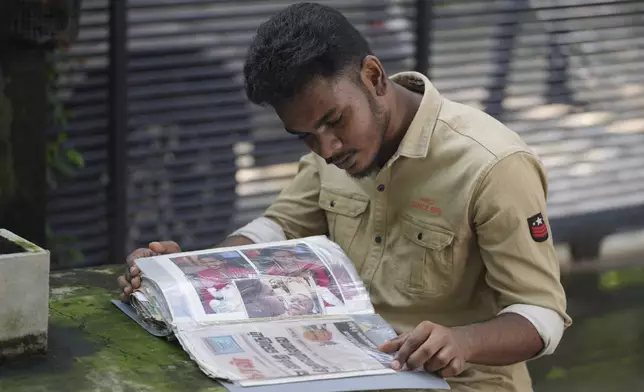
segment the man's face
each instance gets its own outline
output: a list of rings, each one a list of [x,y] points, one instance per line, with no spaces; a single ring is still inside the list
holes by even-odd
[[[295,294],[290,296],[287,311],[288,314],[293,316],[298,315],[304,315],[311,314],[313,307],[313,303],[312,299],[302,294]]]
[[[285,265],[283,266],[295,264],[298,260],[297,259],[291,252],[287,251],[278,251],[274,253],[273,254],[273,259],[279,263],[281,265]]]
[[[367,176],[377,167],[377,159],[389,121],[389,116],[358,75],[352,75],[348,72],[335,79],[323,78],[316,78],[292,101],[276,109],[287,131],[300,137],[312,151],[325,159],[327,163],[334,164],[356,178]]]
[[[200,259],[199,258],[198,263],[201,265],[207,266],[210,268],[218,269],[223,267],[225,264],[225,262],[219,259],[212,257],[204,257]]]

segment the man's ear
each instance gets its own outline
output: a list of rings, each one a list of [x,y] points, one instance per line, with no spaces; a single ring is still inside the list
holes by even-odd
[[[388,79],[383,66],[377,57],[368,54],[362,61],[361,78],[369,90],[377,96],[383,96],[386,94],[388,86]]]

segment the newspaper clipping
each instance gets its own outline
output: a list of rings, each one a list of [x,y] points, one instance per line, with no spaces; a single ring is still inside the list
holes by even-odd
[[[200,365],[217,376],[238,381],[243,385],[289,382],[292,378],[305,379],[338,378],[351,376],[358,372],[362,375],[367,374],[385,374],[395,372],[390,368],[391,356],[379,351],[357,323],[350,319],[343,320],[321,320],[265,323],[257,324],[238,324],[234,328],[212,327],[190,334],[182,334],[181,339],[200,354],[198,358],[202,359]]]
[[[229,252],[209,253],[173,258],[169,258],[183,273],[197,294],[205,314],[230,313],[242,311],[241,300],[232,283],[236,279],[257,276],[257,272],[249,262],[239,253],[235,251]]]
[[[164,264],[164,268],[183,286],[195,318],[207,321],[299,316],[352,314],[374,312],[367,293],[360,282],[352,276],[345,263],[322,259],[307,243],[294,243],[277,246],[261,247],[237,250],[198,252],[174,257],[158,257],[159,262]]]
[[[278,276],[261,278],[236,280],[235,285],[241,296],[248,318],[281,317],[287,317],[324,314],[320,301],[315,289],[315,284],[310,278],[300,277],[285,277]]]

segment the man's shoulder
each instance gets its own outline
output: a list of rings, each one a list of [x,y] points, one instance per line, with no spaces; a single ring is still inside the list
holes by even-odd
[[[461,148],[464,159],[475,159],[479,163],[488,162],[492,163],[517,152],[525,152],[532,155],[537,155],[522,139],[518,134],[496,119],[483,111],[470,106],[445,99],[439,116],[434,135],[445,147],[438,149],[453,148]]]

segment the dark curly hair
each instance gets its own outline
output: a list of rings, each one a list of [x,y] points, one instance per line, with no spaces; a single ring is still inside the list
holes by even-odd
[[[339,76],[348,69],[355,69],[357,81],[362,61],[367,55],[373,54],[366,40],[341,12],[333,8],[315,3],[297,3],[282,10],[261,25],[249,48],[244,68],[245,89],[249,100],[255,104],[275,107],[291,100],[315,77],[334,77]]]

